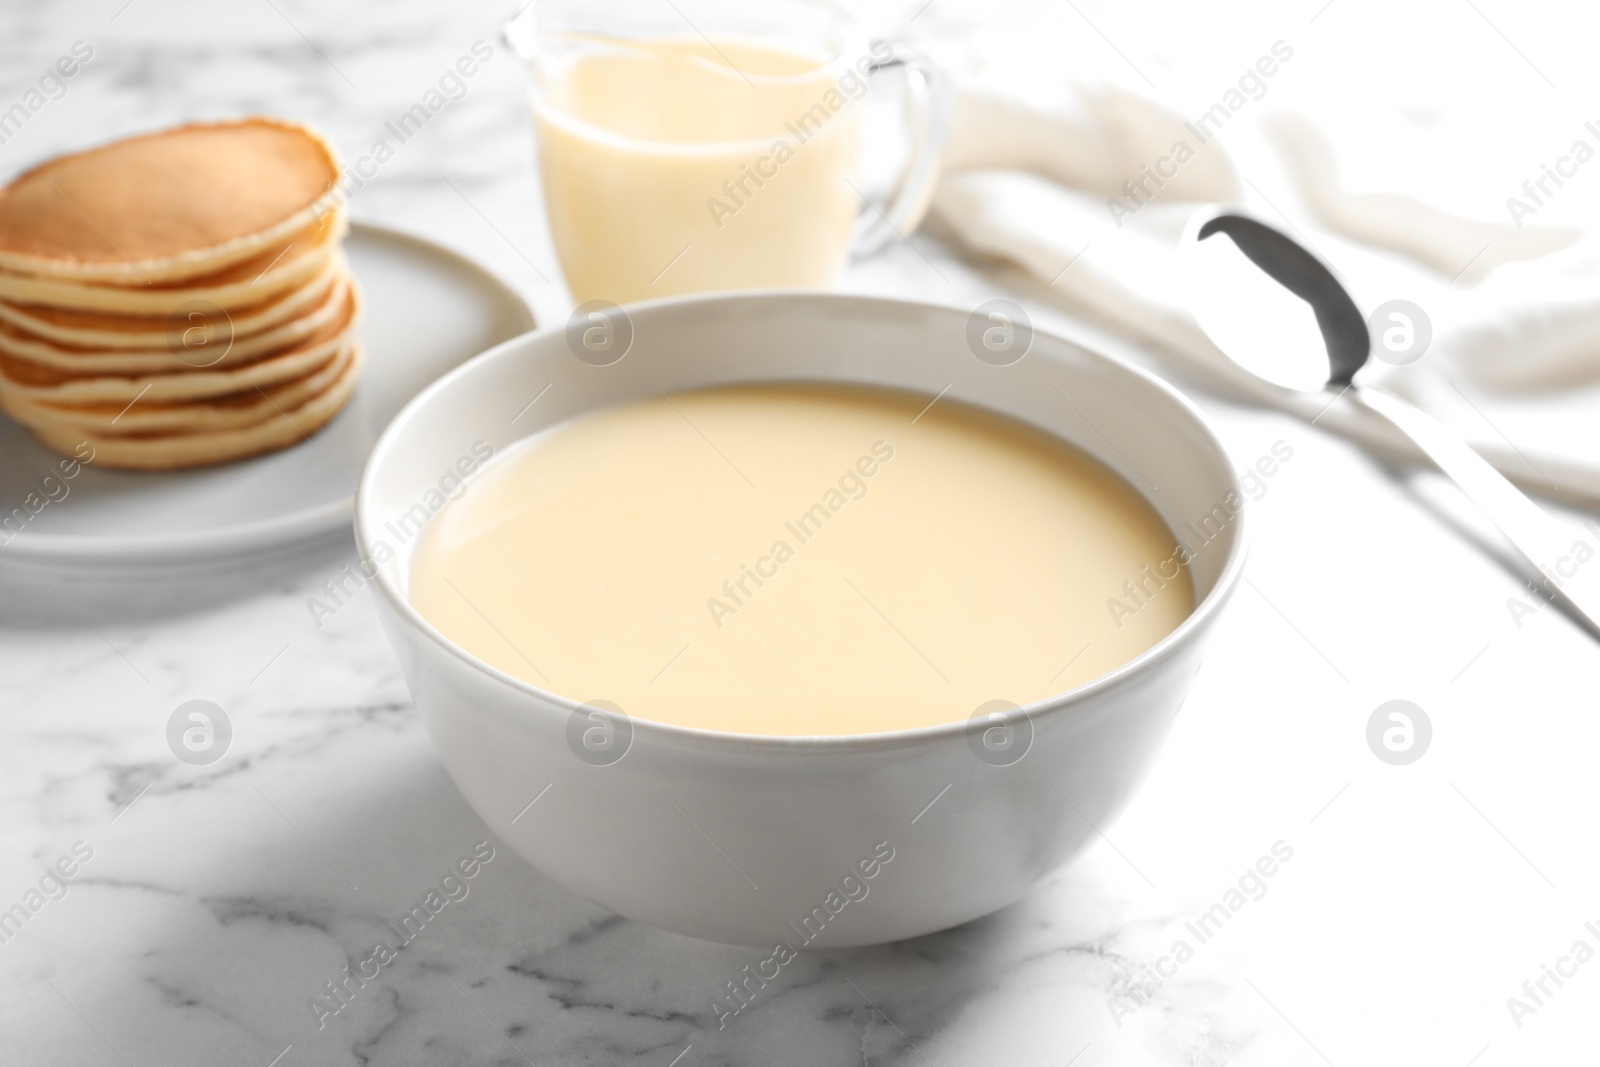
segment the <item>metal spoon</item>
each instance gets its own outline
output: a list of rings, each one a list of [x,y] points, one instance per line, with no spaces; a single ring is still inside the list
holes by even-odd
[[[1189,254],[1203,241],[1231,248],[1310,307],[1327,355],[1320,391],[1334,399],[1343,394],[1396,427],[1438,465],[1487,516],[1517,550],[1550,583],[1593,633],[1600,637],[1600,561],[1589,567],[1575,564],[1572,574],[1559,574],[1551,568],[1570,558],[1573,538],[1450,429],[1416,407],[1387,392],[1354,381],[1370,356],[1371,340],[1365,319],[1349,294],[1321,259],[1281,231],[1231,209],[1206,209],[1191,222],[1183,241]],[[1260,304],[1212,299],[1197,304],[1194,310],[1205,332],[1230,359],[1257,375],[1284,387],[1318,391],[1305,377],[1264,372],[1259,358],[1247,363],[1237,354],[1240,338],[1256,337],[1275,344]],[[1206,250],[1213,266],[1220,251],[1215,247]],[[1204,270],[1190,254],[1191,272]],[[1296,353],[1277,353],[1285,363]]]

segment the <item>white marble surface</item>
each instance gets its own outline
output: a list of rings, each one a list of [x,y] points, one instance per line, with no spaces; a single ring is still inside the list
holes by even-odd
[[[1583,941],[1600,950],[1600,869],[1594,851],[1597,647],[1551,608],[1515,626],[1505,606],[1522,582],[1489,551],[1457,498],[1428,479],[1400,479],[1315,429],[1199,396],[1242,468],[1283,440],[1295,450],[1251,507],[1256,540],[1248,576],[1149,785],[1100,842],[1014,907],[956,931],[877,949],[803,955],[771,994],[719,1033],[710,1001],[750,954],[652,931],[562,892],[501,846],[470,887],[321,1029],[307,1002],[490,832],[464,803],[437,763],[365,593],[318,630],[305,603],[354,553],[337,548],[247,573],[156,583],[94,583],[0,575],[0,909],[22,901],[57,858],[93,849],[62,899],[46,902],[0,950],[0,1063],[24,1065],[575,1064],[1271,1064],[1545,1064],[1593,1062],[1600,964],[1582,965],[1517,1025],[1505,1002]],[[7,174],[64,148],[183,118],[269,110],[317,122],[353,155],[477,38],[493,42],[505,5],[242,0],[226,5],[76,0],[0,11],[0,97],[7,104],[76,39],[93,42],[95,59],[0,152]],[[1487,100],[1546,93],[1532,62],[1577,94],[1590,68],[1559,10],[1538,5],[1437,5],[1404,23],[1379,3],[1191,7],[1154,20],[1105,3],[1042,13],[1014,4],[968,7],[936,0],[916,28],[956,36],[1041,23],[1035,37],[1116,68],[1108,40],[1172,83],[1202,85],[1238,57],[1191,46],[1203,31],[1269,40],[1285,25],[1310,42],[1307,78],[1369,84],[1462,67],[1415,27],[1451,25],[1477,48],[1472,91]],[[516,70],[500,53],[455,103],[353,200],[357,215],[419,230],[480,258],[520,286],[547,322],[568,310],[533,188],[531,142]],[[845,287],[971,303],[1002,292],[1027,300],[1038,322],[1093,339],[1035,287],[968,265],[930,236],[852,269]],[[236,735],[221,762],[195,768],[172,758],[163,728],[176,705],[200,697],[226,708]],[[1435,727],[1430,752],[1406,768],[1381,764],[1363,738],[1373,708],[1399,696],[1425,707]],[[1213,939],[1202,945],[1185,929],[1280,840],[1294,853]],[[1130,1013],[1110,998],[1182,938],[1196,951]]]

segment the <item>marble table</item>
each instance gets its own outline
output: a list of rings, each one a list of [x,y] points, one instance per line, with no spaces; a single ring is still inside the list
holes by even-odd
[[[443,773],[376,620],[370,590],[320,621],[307,604],[355,555],[343,542],[254,569],[164,582],[45,580],[0,570],[0,907],[39,905],[0,945],[0,1063],[22,1065],[639,1064],[664,1067],[722,1064],[1299,1065],[1591,1063],[1600,979],[1600,868],[1592,842],[1600,794],[1595,644],[1553,608],[1517,620],[1506,607],[1522,582],[1459,498],[1429,478],[1391,471],[1311,427],[1195,393],[1242,469],[1280,444],[1293,452],[1249,504],[1255,547],[1243,585],[1148,785],[1092,847],[1011,908],[956,930],[880,948],[803,954],[752,1006],[719,1030],[713,1001],[753,953],[655,932],[564,892],[498,843]],[[66,148],[185,118],[270,110],[318,122],[353,155],[477,39],[495,44],[505,5],[242,0],[223,6],[147,0],[73,0],[0,12],[4,106],[78,40],[93,46],[93,60],[0,148],[6,174]],[[514,60],[498,50],[465,95],[351,200],[356,216],[406,227],[477,257],[520,287],[544,322],[569,311],[534,186],[530,130]],[[1013,275],[972,265],[932,234],[852,267],[843,287],[973,304],[997,294],[1023,294],[1041,324],[1145,361],[1148,354],[1059,310]],[[1306,61],[1332,79],[1358,67],[1360,42],[1384,37],[1382,4],[1210,6],[1148,27],[1160,71],[1219,63],[1181,45],[1195,25],[1251,24],[1252,44],[1281,19],[1330,41]],[[1116,66],[1090,27],[1125,45],[1140,21],[1106,3],[1053,11],[935,1],[922,32],[1045,18]],[[343,983],[337,1013],[312,1007],[460,857],[493,857],[373,981]],[[1489,50],[1516,40],[1545,68],[1578,73],[1555,14],[1472,6],[1440,14]],[[173,709],[197,698],[225,708],[234,732],[225,758],[203,767],[175,760],[164,733]],[[1433,736],[1424,758],[1399,767],[1377,759],[1366,741],[1369,717],[1391,698],[1424,708]],[[1522,84],[1534,78],[1508,50],[1484,77]]]

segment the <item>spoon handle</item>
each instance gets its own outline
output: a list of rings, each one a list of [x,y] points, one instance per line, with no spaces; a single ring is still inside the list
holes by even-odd
[[[1589,565],[1573,561],[1574,539],[1451,429],[1409,403],[1376,389],[1350,390],[1359,403],[1386,419],[1415,443],[1473,500],[1533,567],[1583,619],[1594,634],[1600,637],[1600,559]]]

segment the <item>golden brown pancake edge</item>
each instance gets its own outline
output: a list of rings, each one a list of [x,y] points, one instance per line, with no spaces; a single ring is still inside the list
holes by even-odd
[[[321,134],[306,126],[275,118],[255,117],[221,122],[194,123],[126,138],[46,161],[16,177],[0,191],[0,269],[63,279],[130,285],[159,284],[214,272],[256,255],[284,237],[333,212],[340,169],[337,151]]]

